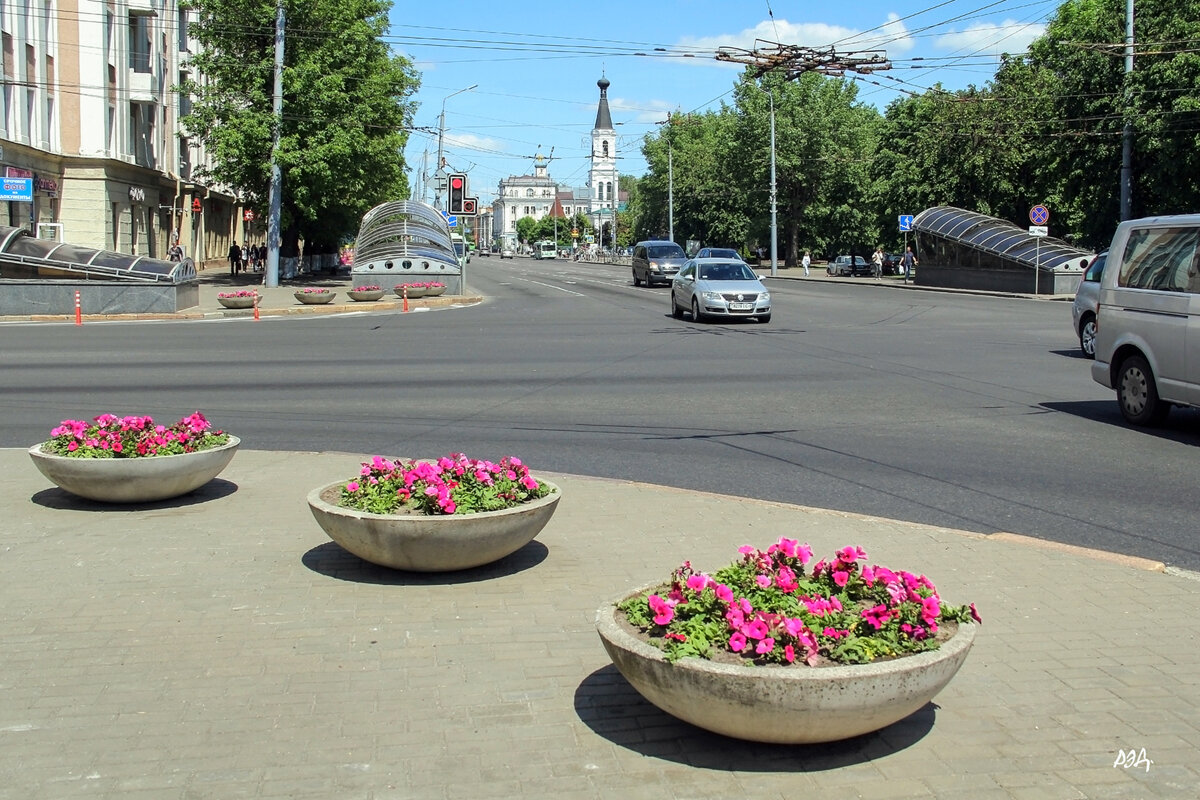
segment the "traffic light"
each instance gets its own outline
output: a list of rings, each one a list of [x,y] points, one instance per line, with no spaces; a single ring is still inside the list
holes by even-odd
[[[449,214],[460,214],[464,213],[464,205],[466,189],[466,174],[456,173],[449,176]]]
[[[477,212],[477,198],[471,197],[463,199],[460,213],[466,216],[474,216]]]

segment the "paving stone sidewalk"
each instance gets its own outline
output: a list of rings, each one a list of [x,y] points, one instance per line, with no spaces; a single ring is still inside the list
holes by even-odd
[[[458,574],[415,576],[366,565],[327,540],[304,504],[308,489],[355,473],[364,454],[240,451],[223,475],[192,496],[139,508],[108,507],[74,499],[46,482],[22,449],[1,449],[0,568],[0,799],[450,798],[1194,798],[1200,785],[1200,581],[1010,536],[988,537],[882,519],[571,475],[546,474],[565,491],[557,513],[535,542],[497,564]],[[728,564],[741,544],[765,546],[783,535],[810,542],[819,554],[857,543],[878,563],[929,574],[950,603],[976,602],[985,621],[962,671],[930,706],[882,731],[842,743],[803,747],[767,746],[729,740],[677,721],[643,701],[613,669],[594,630],[595,609],[634,587],[665,576],[685,558],[704,570]]]

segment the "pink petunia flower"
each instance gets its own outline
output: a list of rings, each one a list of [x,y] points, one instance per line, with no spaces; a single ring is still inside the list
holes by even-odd
[[[730,650],[734,652],[740,652],[745,649],[747,644],[746,637],[739,632],[735,632],[730,636],[728,644]]]

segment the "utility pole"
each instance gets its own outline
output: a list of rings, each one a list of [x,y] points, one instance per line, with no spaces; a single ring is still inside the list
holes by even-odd
[[[1133,130],[1131,116],[1131,77],[1134,66],[1134,0],[1126,0],[1125,70],[1123,108],[1124,118],[1122,140],[1122,164],[1120,176],[1120,221],[1131,219],[1132,171],[1132,150]]]
[[[770,170],[770,213],[771,277],[777,277],[778,251],[777,220],[776,164],[775,114],[773,98],[773,92],[768,89],[768,96],[770,100],[770,145],[771,149]]]
[[[284,57],[284,44],[285,12],[282,0],[277,0],[276,15],[274,71],[273,102],[273,119],[267,240],[267,263],[265,268],[264,283],[267,287],[279,287],[279,266],[281,199],[282,186],[281,171],[278,161],[278,152],[282,119],[282,73]]]

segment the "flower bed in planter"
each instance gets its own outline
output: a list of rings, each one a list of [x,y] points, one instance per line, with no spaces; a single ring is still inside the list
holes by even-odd
[[[394,291],[397,296],[407,296],[408,299],[412,299],[424,297],[427,293],[426,288],[424,283],[408,283],[395,286]]]
[[[244,290],[239,291],[218,293],[217,298],[219,304],[226,308],[235,309],[244,309],[251,308],[261,301],[261,296],[256,291]]]
[[[671,714],[713,732],[754,741],[789,743],[832,741],[878,730],[920,709],[951,679],[965,659],[974,639],[974,606],[944,606],[928,578],[866,564],[862,548],[848,547],[806,571],[812,550],[794,540],[783,539],[764,552],[744,546],[741,560],[709,577],[684,563],[667,584],[654,585],[598,610],[597,629],[614,665],[647,700]]]
[[[300,302],[307,305],[316,304],[325,304],[331,302],[337,293],[325,288],[313,287],[307,287],[294,293],[295,298]]]
[[[366,285],[354,287],[348,291],[348,295],[353,301],[362,302],[372,302],[380,300],[385,294],[384,290],[381,286],[375,285]]]
[[[52,438],[29,449],[31,459],[42,474],[65,491],[91,500],[114,503],[136,503],[157,501],[188,493],[209,482],[227,466],[240,444],[240,439],[221,431],[214,431],[202,414],[196,412],[170,427],[155,425],[151,417],[100,415],[91,424],[75,420],[65,420],[50,433]]]
[[[359,477],[319,487],[308,494],[308,505],[319,525],[338,544],[366,561],[390,568],[428,572],[460,570],[491,563],[516,551],[534,539],[553,515],[561,493],[556,485],[533,477],[519,459],[508,457],[495,464],[455,454],[433,461],[394,461],[378,456],[364,463]]]

